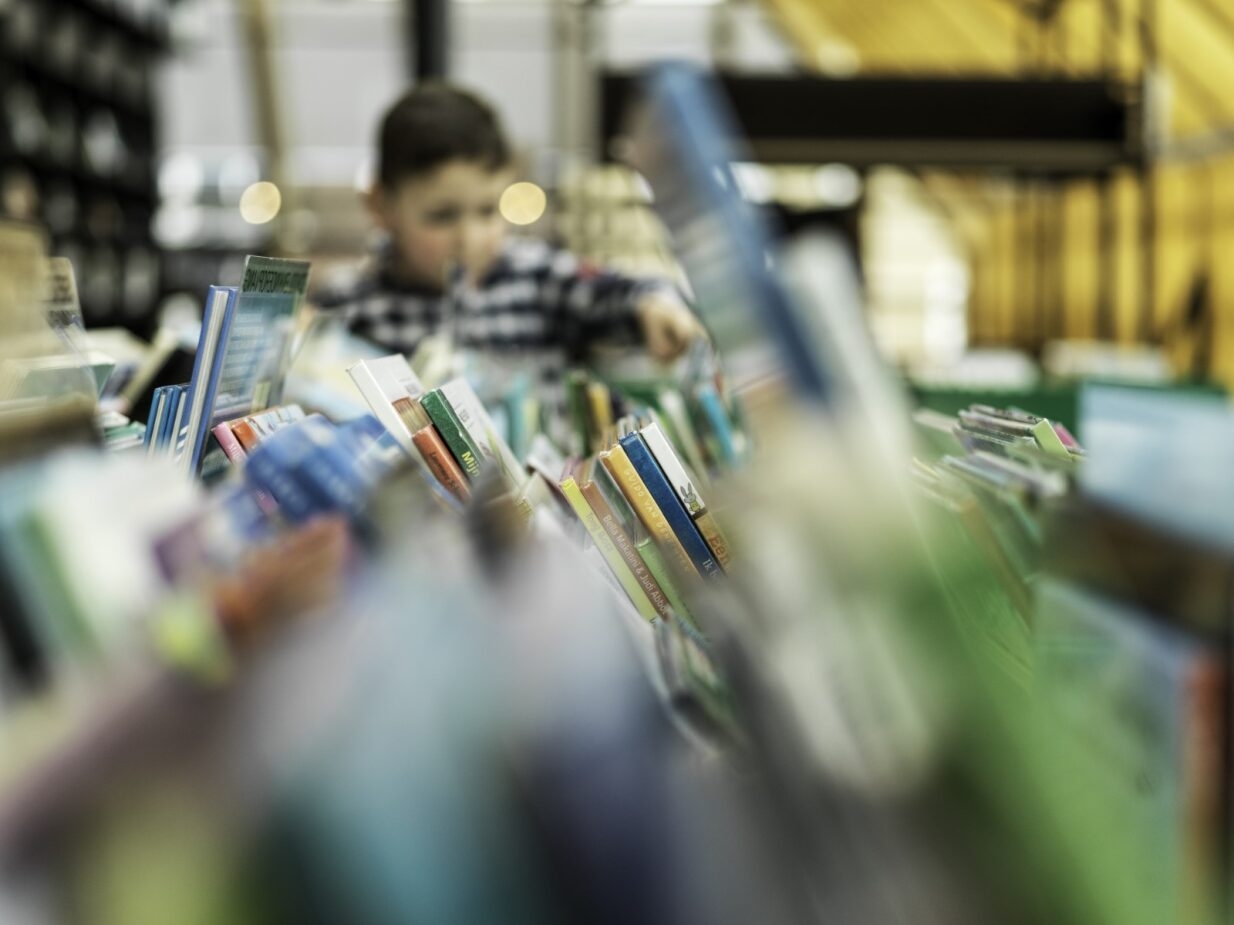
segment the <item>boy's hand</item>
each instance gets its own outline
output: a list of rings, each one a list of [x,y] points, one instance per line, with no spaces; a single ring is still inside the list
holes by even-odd
[[[645,343],[649,353],[656,359],[665,362],[677,359],[696,339],[706,338],[706,332],[694,314],[678,299],[668,294],[657,292],[644,297],[637,306],[637,312]]]

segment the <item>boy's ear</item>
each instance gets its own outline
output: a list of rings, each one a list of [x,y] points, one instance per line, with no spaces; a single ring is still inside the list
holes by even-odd
[[[386,191],[380,183],[374,183],[362,197],[365,207],[373,220],[382,230],[389,231],[388,212],[387,207],[388,203]]]

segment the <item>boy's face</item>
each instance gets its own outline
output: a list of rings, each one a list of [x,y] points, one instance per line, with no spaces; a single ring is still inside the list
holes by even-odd
[[[399,271],[411,282],[439,289],[444,287],[448,269],[453,264],[461,264],[473,282],[481,277],[499,253],[505,236],[505,223],[498,210],[500,196],[513,180],[513,171],[508,168],[492,170],[471,161],[451,160],[423,175],[401,181],[392,189],[377,187],[372,198],[372,209],[379,224],[390,233]]]

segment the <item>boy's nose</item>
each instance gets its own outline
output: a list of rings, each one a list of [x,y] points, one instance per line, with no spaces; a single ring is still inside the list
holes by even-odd
[[[483,253],[485,238],[483,230],[473,225],[465,225],[460,231],[458,243],[458,256],[461,262],[469,266],[473,265],[483,259]]]

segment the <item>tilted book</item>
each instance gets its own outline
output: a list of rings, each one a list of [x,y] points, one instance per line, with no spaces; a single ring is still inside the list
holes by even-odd
[[[460,501],[466,501],[470,496],[470,491],[465,474],[444,442],[434,426],[430,423],[416,431],[412,436],[413,442],[432,474],[442,486]]]
[[[698,574],[698,570],[625,452],[621,445],[617,445],[599,454],[600,462],[608,471],[651,536],[665,551],[673,565],[685,576]]]
[[[619,551],[583,495],[574,475],[570,474],[559,483],[572,507],[627,596],[642,616],[649,621],[657,620],[658,614]]]
[[[631,433],[621,438],[620,444],[652,498],[659,508],[699,573],[712,578],[722,573],[720,566],[641,437],[638,433]]]
[[[195,358],[190,390],[191,394],[185,455],[185,465],[191,474],[199,471],[205,448],[207,431],[219,421],[210,419],[222,374],[223,356],[234,316],[238,288],[225,286],[211,286],[207,298],[202,327]]]
[[[371,360],[362,360],[349,367],[347,371],[376,417],[398,442],[410,451],[412,431],[406,425],[395,406],[396,402],[417,397],[424,393],[423,387],[404,357],[398,353]]]
[[[670,621],[674,617],[671,603],[642,558],[588,471],[594,466],[594,461],[587,461],[578,471],[576,480],[579,490],[625,563],[647,599],[659,617]]]
[[[526,480],[525,468],[502,437],[484,406],[466,379],[456,378],[441,385],[441,392],[480,451],[499,466],[506,481],[513,490],[519,490]]]
[[[480,475],[482,455],[440,389],[434,389],[421,396],[420,403],[424,410],[429,416],[441,437],[469,479],[475,479]]]

